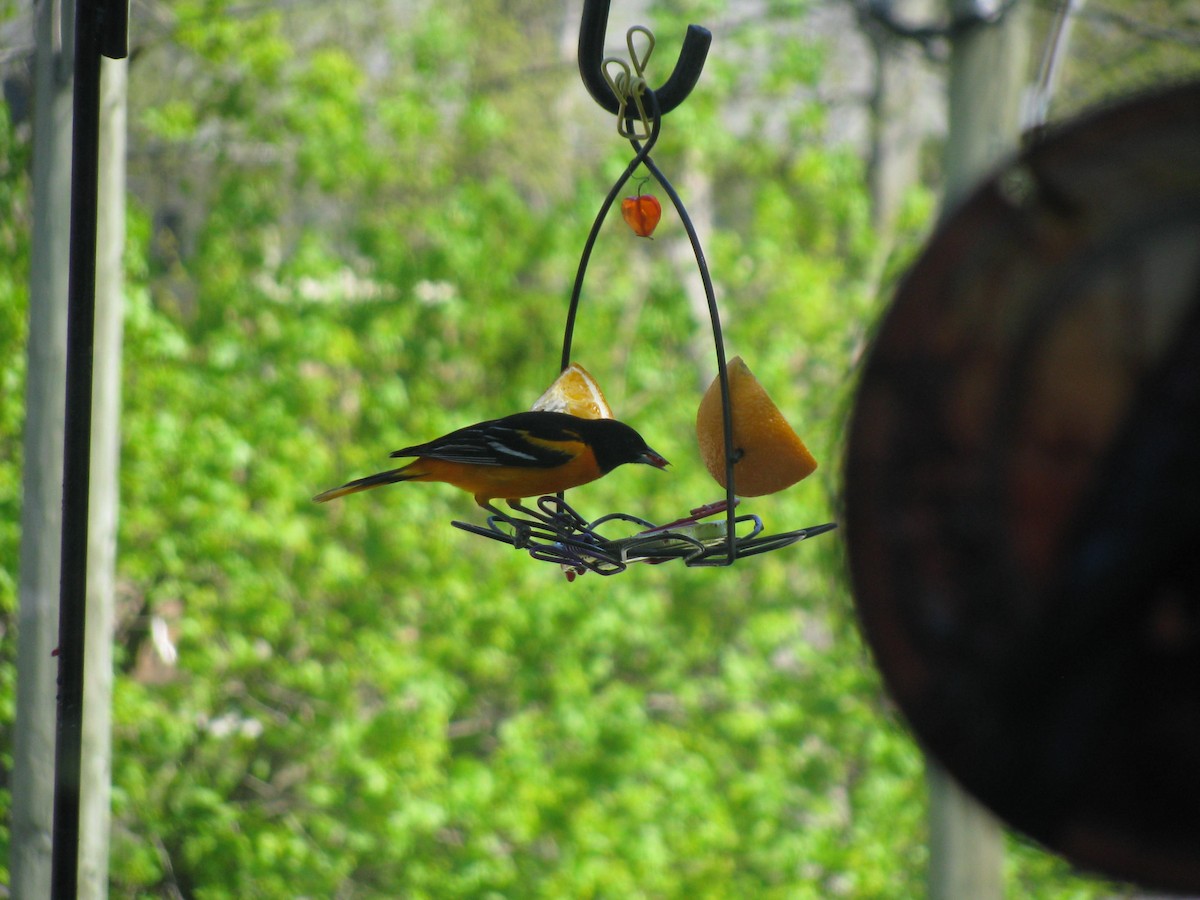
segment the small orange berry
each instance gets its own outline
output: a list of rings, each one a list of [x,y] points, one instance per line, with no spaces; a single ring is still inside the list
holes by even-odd
[[[652,195],[640,194],[635,197],[627,197],[622,200],[621,209],[623,217],[626,222],[639,237],[650,237],[661,219],[662,210],[659,201]]]

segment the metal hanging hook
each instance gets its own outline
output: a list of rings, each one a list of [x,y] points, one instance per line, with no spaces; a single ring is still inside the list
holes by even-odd
[[[610,85],[604,71],[604,46],[611,0],[584,0],[578,49],[578,59],[581,77],[590,94],[602,108],[616,115],[622,104]],[[655,91],[660,113],[664,115],[679,105],[691,92],[699,80],[712,39],[711,31],[698,25],[689,25],[674,69],[665,83]]]
[[[602,66],[602,73],[609,87],[618,99],[617,122],[618,135],[627,139],[646,140],[650,135],[651,127],[643,98],[649,89],[645,77],[645,69],[655,45],[654,33],[643,26],[633,26],[627,31],[626,41],[630,59],[629,65],[617,57],[604,58]],[[645,39],[645,50],[639,53],[634,39],[639,34]],[[636,119],[629,111],[631,101],[636,111]],[[616,74],[612,74],[615,66]]]

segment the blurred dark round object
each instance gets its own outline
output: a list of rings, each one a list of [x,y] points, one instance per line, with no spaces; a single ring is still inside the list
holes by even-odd
[[[1008,823],[1089,870],[1158,889],[1200,891],[1200,85],[1183,85],[1097,112],[1047,134],[949,216],[906,278],[883,321],[864,368],[852,418],[845,470],[845,523],[854,588],[862,626],[891,692],[923,745],[967,788]]]

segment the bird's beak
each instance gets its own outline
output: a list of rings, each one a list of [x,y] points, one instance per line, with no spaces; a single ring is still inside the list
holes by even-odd
[[[650,465],[656,468],[663,469],[667,467],[669,463],[666,459],[652,450],[648,449],[643,454],[636,459],[636,462]]]

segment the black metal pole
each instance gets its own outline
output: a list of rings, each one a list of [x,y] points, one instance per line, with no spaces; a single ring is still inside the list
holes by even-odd
[[[53,898],[73,898],[77,895],[83,704],[84,642],[86,615],[88,520],[95,306],[101,53],[118,58],[126,54],[127,3],[77,0],[75,24],[75,77],[73,101],[72,177],[67,329],[66,392],[59,628],[59,679],[51,885]]]

